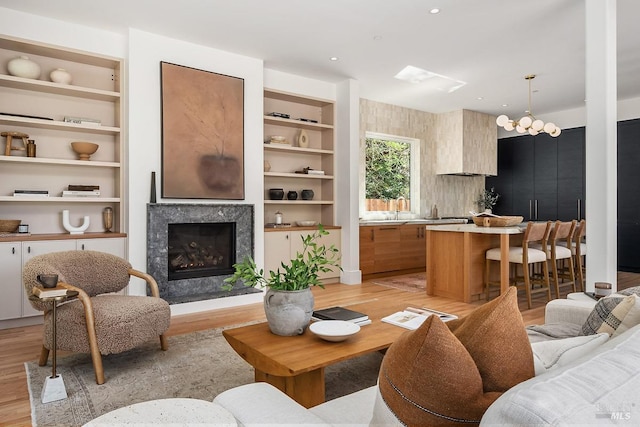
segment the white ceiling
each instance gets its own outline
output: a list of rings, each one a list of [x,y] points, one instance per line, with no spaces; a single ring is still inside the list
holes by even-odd
[[[524,76],[532,73],[538,76],[533,82],[532,113],[541,114],[583,106],[585,97],[585,6],[583,0],[326,0],[319,1],[287,0],[120,0],[100,1],[74,0],[0,0],[0,6],[125,34],[130,27],[264,60],[264,67],[336,83],[348,78],[359,81],[361,97],[435,113],[457,110],[462,108],[494,114],[521,115],[527,107],[528,89]],[[640,97],[640,31],[636,22],[640,14],[640,0],[617,0],[618,54],[618,99]],[[466,82],[465,86],[452,93],[442,93],[395,79],[394,75],[408,64]],[[442,11],[435,15],[428,13],[435,6]],[[329,60],[333,55],[340,58],[334,62]],[[2,25],[20,25],[6,22]]]

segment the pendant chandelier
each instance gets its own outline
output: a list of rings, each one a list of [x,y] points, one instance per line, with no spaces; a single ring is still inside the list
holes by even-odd
[[[512,120],[506,115],[500,115],[496,120],[497,125],[508,131],[516,130],[519,133],[528,133],[534,136],[540,133],[546,133],[553,137],[558,137],[562,130],[553,123],[549,122],[545,124],[542,120],[536,119],[531,112],[531,82],[537,75],[532,74],[524,77],[529,83],[529,89],[528,110],[526,111],[526,115],[517,120]]]

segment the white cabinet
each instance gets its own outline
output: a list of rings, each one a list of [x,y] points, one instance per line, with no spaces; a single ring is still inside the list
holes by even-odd
[[[296,221],[312,220],[320,222],[326,226],[335,225],[335,179],[334,132],[335,114],[334,101],[314,98],[268,89],[264,90],[264,149],[265,169],[264,173],[265,201],[265,223],[273,223],[276,210],[284,214],[285,221],[295,225]],[[285,197],[280,200],[272,200],[269,196],[270,188],[283,188]],[[325,173],[321,175],[295,173],[307,167]],[[288,144],[270,143],[272,136],[284,137]],[[301,190],[313,190],[313,198],[302,200]],[[300,144],[298,139],[302,130],[307,134],[306,143]],[[297,192],[297,200],[289,200],[286,195],[290,191]],[[274,117],[274,113],[286,115],[290,117]]]
[[[0,243],[0,271],[2,271],[3,279],[1,287],[2,291],[0,299],[0,320],[22,317],[22,304],[17,303],[24,297],[24,293],[22,289],[22,279],[21,246],[20,242],[10,242],[6,243]]]
[[[313,233],[316,228],[306,228],[308,229],[270,231],[265,233],[265,275],[268,275],[271,270],[275,271],[280,267],[282,262],[288,264],[290,260],[294,258],[298,252],[302,252],[303,246],[302,237]],[[317,240],[318,244],[323,244],[328,247],[333,245],[340,251],[341,235],[341,230],[338,228],[326,230],[330,233]],[[340,270],[335,267],[332,271],[318,274],[320,279],[330,279],[339,278],[340,274]]]
[[[27,157],[26,150],[12,150],[6,155],[6,137],[0,139],[0,217],[21,219],[23,224],[28,224],[31,234],[65,233],[60,219],[62,210],[70,210],[73,225],[87,215],[91,218],[90,232],[103,232],[102,211],[107,206],[114,210],[114,231],[126,232],[126,222],[124,216],[124,165],[123,90],[123,60],[0,35],[0,64],[4,64],[19,56],[27,56],[43,70],[38,80],[8,75],[6,67],[0,67],[0,131],[25,133],[36,144],[35,157]],[[67,190],[69,185],[99,185],[100,197],[61,197],[62,191]],[[75,141],[86,141],[98,144],[99,148],[88,160],[80,160],[69,144]],[[49,72],[62,67],[71,73],[73,80],[71,84],[61,84],[50,81]],[[48,191],[50,197],[13,197],[14,190],[33,190]],[[99,120],[100,124],[69,122],[74,118],[89,118]],[[14,139],[12,146],[23,147],[22,139]]]
[[[26,297],[23,286],[22,273],[24,264],[35,256],[53,252],[73,250],[94,250],[113,254],[126,259],[126,237],[111,237],[109,238],[88,238],[49,240],[36,240],[5,242],[0,242],[0,266],[4,279],[1,286],[2,294],[0,301],[0,320],[14,319],[41,315],[42,312],[33,309]]]

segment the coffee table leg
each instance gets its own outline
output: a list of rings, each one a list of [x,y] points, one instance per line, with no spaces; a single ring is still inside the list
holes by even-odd
[[[285,393],[304,407],[309,408],[325,402],[325,384],[324,367],[295,376],[274,376],[255,369],[255,382],[267,382]]]

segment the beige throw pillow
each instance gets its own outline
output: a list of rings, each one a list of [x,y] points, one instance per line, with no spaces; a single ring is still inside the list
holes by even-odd
[[[624,320],[635,306],[637,302],[637,295],[629,295],[622,299],[622,301],[615,306],[604,320],[600,327],[598,328],[597,333],[607,333],[610,335],[614,335],[621,326]],[[629,329],[629,320],[625,326],[624,330]]]

